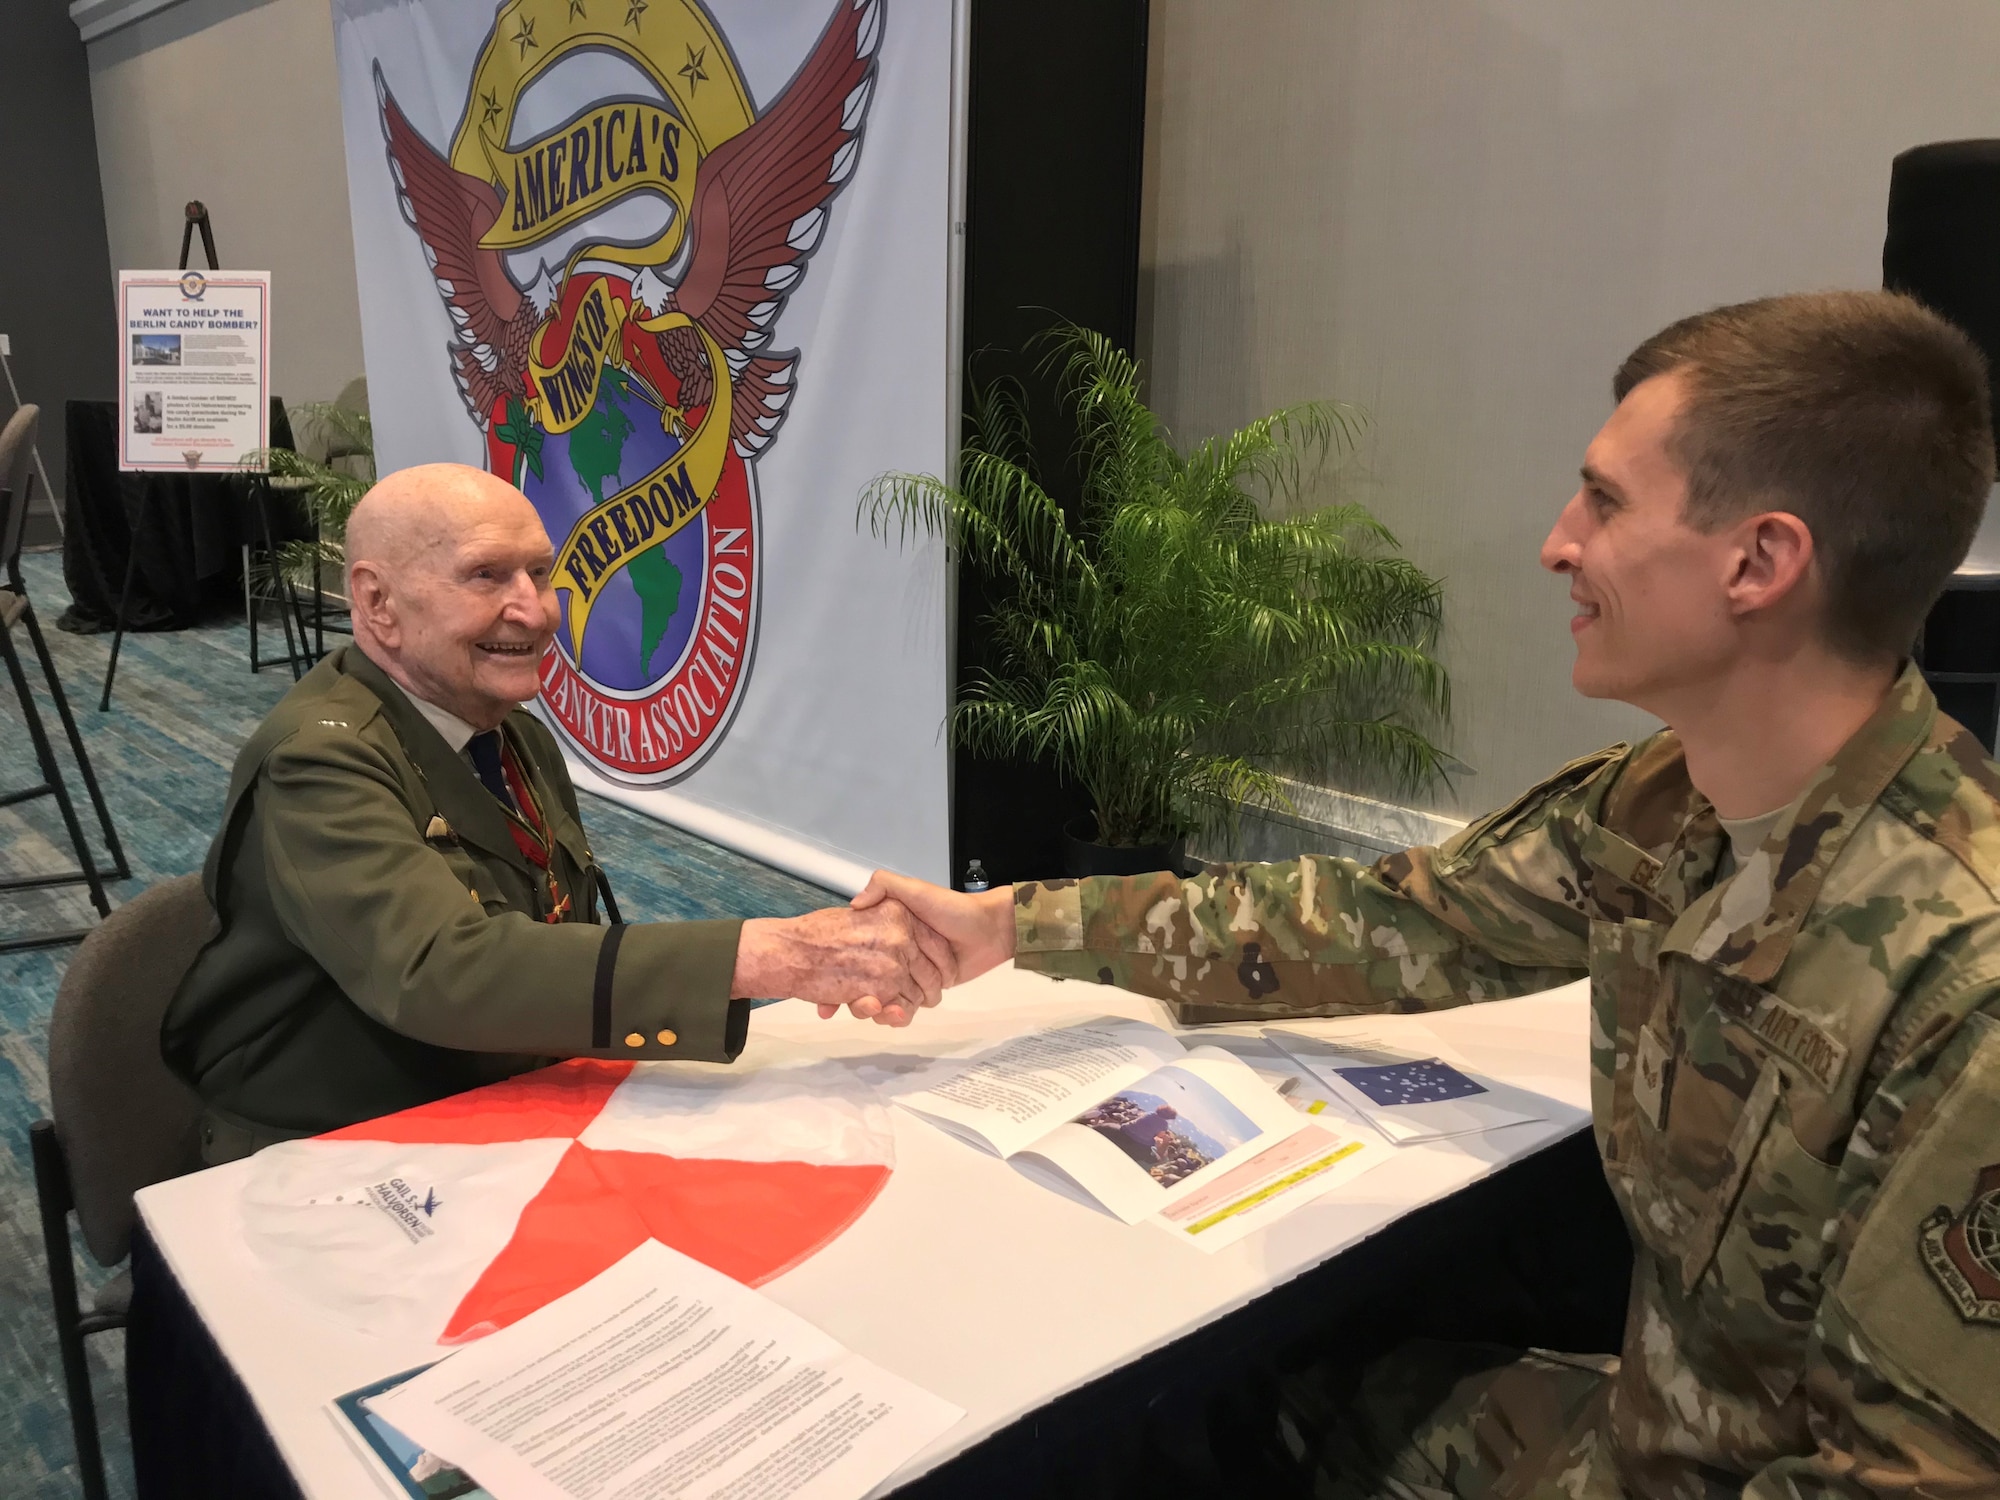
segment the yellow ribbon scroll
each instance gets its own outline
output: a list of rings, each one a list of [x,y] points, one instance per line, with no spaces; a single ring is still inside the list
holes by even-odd
[[[697,164],[682,122],[666,108],[645,102],[620,101],[599,105],[564,126],[517,148],[488,146],[489,174],[507,188],[505,208],[479,242],[482,247],[507,251],[528,247],[608,208],[636,191],[649,190],[665,196],[675,208],[659,247],[671,255],[685,229]]]
[[[541,336],[530,344],[529,364],[540,400],[540,425],[549,433],[567,432],[577,426],[595,405],[605,363],[623,365],[622,340],[624,326],[630,315],[629,303],[613,292],[607,276],[593,277],[579,297],[565,346],[545,365],[537,353],[543,341]]]
[[[456,170],[489,182],[504,196],[501,214],[479,243],[490,250],[521,251],[638,193],[656,193],[674,204],[667,224],[642,245],[591,242],[575,248],[581,257],[614,250],[623,263],[654,266],[669,261],[684,242],[699,160],[752,123],[757,115],[726,43],[696,0],[509,0],[500,7],[474,67],[465,113],[450,145],[449,158]],[[598,101],[567,122],[525,143],[514,142],[515,111],[532,84],[571,53],[614,53],[640,70],[666,104],[639,97]]]
[[[571,660],[579,662],[586,623],[605,581],[646,549],[661,544],[699,516],[717,489],[730,449],[732,391],[723,352],[707,332],[681,312],[670,312],[652,320],[630,319],[639,327],[653,333],[676,327],[693,327],[703,344],[714,379],[714,396],[703,418],[674,455],[642,479],[613,495],[580,518],[558,553],[555,566],[556,588],[568,596],[567,620]],[[623,317],[626,305],[616,302]]]

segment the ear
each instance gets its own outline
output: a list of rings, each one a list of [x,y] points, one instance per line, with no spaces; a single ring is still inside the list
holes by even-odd
[[[394,649],[400,644],[396,612],[386,580],[375,562],[363,560],[351,564],[348,583],[350,603],[355,620],[365,626],[368,636],[387,648]]]
[[[1806,522],[1790,512],[1767,512],[1746,519],[1735,528],[1734,567],[1726,589],[1731,614],[1740,616],[1768,610],[1796,596],[1810,572],[1815,552],[1814,540]]]

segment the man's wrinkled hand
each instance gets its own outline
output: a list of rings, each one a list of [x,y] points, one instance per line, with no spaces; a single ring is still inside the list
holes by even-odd
[[[958,982],[952,946],[898,902],[888,900],[865,909],[832,908],[789,919],[753,919],[743,924],[731,994],[738,998],[794,997],[816,1003],[823,1018],[846,1006],[855,1017],[891,1026],[907,1026],[919,1009],[937,1004],[943,988]]]
[[[1014,957],[1016,936],[1013,889],[1007,885],[982,894],[962,893],[886,870],[875,870],[868,885],[850,903],[858,911],[875,909],[880,905],[901,905],[950,946],[956,976],[952,984],[967,981]]]

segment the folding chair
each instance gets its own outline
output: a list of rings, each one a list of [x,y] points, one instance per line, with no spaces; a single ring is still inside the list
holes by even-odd
[[[101,918],[111,911],[103,887],[106,879],[128,879],[129,865],[33,609],[20,568],[22,538],[32,497],[34,437],[39,408],[31,404],[20,407],[0,432],[0,606],[0,649],[34,748],[41,779],[36,785],[0,794],[0,808],[47,796],[54,797],[77,860],[76,870],[0,878],[0,892],[84,884]],[[16,625],[22,626],[35,654],[101,828],[113,867],[108,877],[96,866],[45,728],[13,637]],[[80,940],[87,928],[0,938],[0,952],[56,945]]]
[[[85,1500],[102,1500],[106,1493],[101,1446],[83,1341],[93,1334],[125,1326],[131,1293],[129,1270],[116,1275],[85,1308],[77,1295],[68,1215],[74,1210],[88,1252],[101,1266],[115,1266],[128,1256],[137,1215],[132,1196],[141,1187],[200,1168],[200,1100],[166,1068],[160,1054],[160,1031],[165,1009],[203,942],[214,932],[214,920],[197,876],[186,875],[155,886],[118,909],[85,937],[60,986],[49,1029],[49,1075],[52,1119],[30,1125],[31,1145],[51,1296]]]

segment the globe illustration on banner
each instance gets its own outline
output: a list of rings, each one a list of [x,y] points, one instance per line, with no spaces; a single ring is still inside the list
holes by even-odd
[[[705,553],[706,524],[701,518],[664,541],[634,552],[622,572],[607,578],[572,662],[591,681],[616,691],[640,692],[678,665],[691,640]],[[540,434],[539,473],[524,461],[513,478],[535,505],[551,537],[568,537],[591,512],[623,488],[662,466],[681,449],[681,438],[666,429],[662,406],[631,376],[607,368],[592,408],[578,425],[566,432]],[[559,634],[556,650],[570,651],[567,631]]]
[[[416,235],[451,324],[446,354],[468,418],[482,431],[486,467],[517,485],[535,505],[553,544],[559,629],[541,664],[540,712],[586,765],[626,785],[664,786],[693,773],[729,732],[755,659],[761,548],[754,461],[778,436],[796,389],[802,350],[777,346],[774,335],[857,165],[885,22],[881,0],[831,0],[822,30],[785,85],[759,108],[703,0],[660,0],[615,11],[574,0],[502,0],[473,67],[457,129],[440,148],[398,106],[378,57],[373,65],[378,115],[399,208]],[[614,57],[647,86],[638,94],[598,65],[581,59]]]

